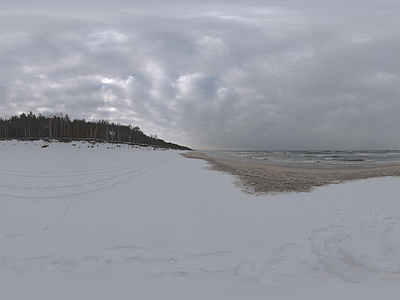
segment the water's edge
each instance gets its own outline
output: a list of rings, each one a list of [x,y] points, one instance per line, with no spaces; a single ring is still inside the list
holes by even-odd
[[[363,151],[243,151],[221,150],[207,150],[202,152],[209,156],[220,158],[232,159],[245,162],[259,163],[264,164],[282,166],[291,166],[311,168],[339,168],[368,167],[394,165],[400,164],[400,150],[385,150]]]

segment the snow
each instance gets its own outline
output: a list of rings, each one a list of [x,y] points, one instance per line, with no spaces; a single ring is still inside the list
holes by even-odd
[[[231,175],[207,170],[205,161],[182,157],[179,151],[162,151],[149,148],[133,148],[126,145],[104,144],[93,145],[87,142],[60,143],[0,141],[0,287],[1,299],[264,299],[397,299],[400,289],[400,178],[391,177],[363,180],[318,188],[311,193],[255,196],[245,194],[233,186]]]

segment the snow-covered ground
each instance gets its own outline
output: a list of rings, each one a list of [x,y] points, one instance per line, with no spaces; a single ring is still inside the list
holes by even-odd
[[[311,193],[292,194],[258,197],[245,194],[233,186],[230,175],[204,169],[205,161],[184,158],[176,151],[159,151],[104,144],[94,145],[87,143],[53,143],[42,149],[43,141],[30,142],[0,141],[0,299],[18,299],[192,299],[325,299],[398,299],[400,292],[400,178],[377,178],[318,188]]]

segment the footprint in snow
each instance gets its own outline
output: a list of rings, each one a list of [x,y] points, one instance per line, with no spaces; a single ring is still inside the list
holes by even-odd
[[[15,233],[11,234],[5,235],[6,238],[14,238],[12,239],[16,238],[21,237],[25,234],[19,233]]]

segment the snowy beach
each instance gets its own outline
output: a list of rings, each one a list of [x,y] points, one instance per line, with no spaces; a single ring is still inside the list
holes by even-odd
[[[2,299],[252,299],[397,299],[400,291],[400,178],[395,176],[372,178],[319,187],[310,192],[255,196],[244,193],[233,185],[235,178],[230,174],[212,171],[204,160],[183,158],[180,151],[165,151],[114,144],[92,144],[88,142],[54,143],[42,142],[0,141],[0,291]]]
[[[227,173],[235,176],[235,185],[242,188],[243,192],[258,195],[294,192],[311,192],[314,188],[324,186],[331,184],[337,184],[362,179],[393,176],[400,177],[400,165],[396,160],[396,164],[384,165],[369,163],[366,165],[359,163],[353,166],[345,165],[322,165],[318,166],[311,164],[294,162],[291,164],[281,165],[273,164],[257,163],[229,158],[209,156],[203,152],[191,151],[182,155],[189,158],[202,159],[208,162],[211,170],[215,170]]]

